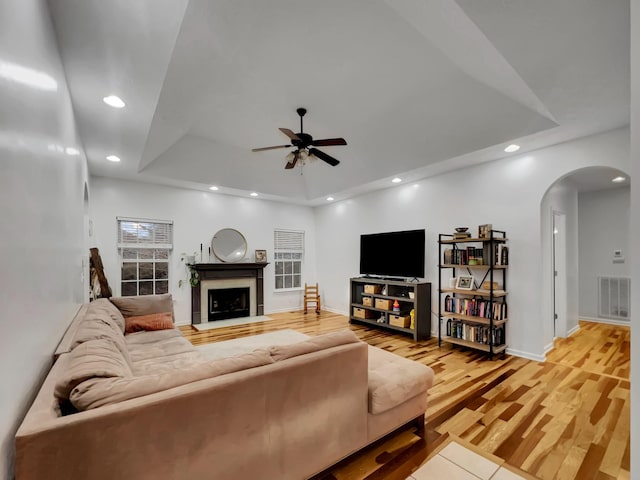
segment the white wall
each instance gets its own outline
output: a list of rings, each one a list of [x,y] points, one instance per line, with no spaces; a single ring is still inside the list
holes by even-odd
[[[174,298],[174,307],[177,324],[189,324],[191,319],[190,300],[190,288],[188,284],[178,287],[178,280],[187,278],[187,272],[180,260],[180,253],[199,253],[202,242],[206,261],[212,236],[221,228],[236,228],[247,238],[249,261],[253,261],[255,249],[266,249],[269,263],[264,272],[265,313],[300,309],[302,302],[302,292],[274,293],[273,234],[274,228],[305,230],[305,269],[303,281],[316,282],[316,258],[314,217],[311,208],[251,198],[245,198],[205,192],[92,176],[92,211],[96,244],[99,249],[109,283],[115,296],[120,294],[120,269],[117,247],[116,217],[120,216],[174,221],[174,246],[170,267],[170,291]]]
[[[65,147],[82,149],[78,142],[70,99],[52,27],[45,2],[34,0],[5,0],[0,3],[0,63],[4,64],[2,70],[15,78],[0,77],[0,201],[2,216],[0,223],[0,331],[0,361],[2,392],[0,400],[0,478],[12,478],[14,441],[15,432],[51,364],[54,349],[83,298],[82,257],[84,250],[83,227],[83,192],[87,177],[86,162],[83,155],[66,155]],[[27,84],[35,78],[45,83]]]
[[[553,346],[554,336],[564,337],[578,326],[578,267],[579,263],[578,254],[578,192],[569,180],[561,179],[548,190],[541,203],[541,220],[542,292],[547,292],[542,296],[543,340],[546,352]],[[564,305],[566,309],[563,324],[561,315],[554,334],[553,321],[554,308],[553,301],[553,212],[564,214],[566,221],[564,235],[566,247],[565,265],[566,297],[558,306]]]
[[[325,303],[328,308],[348,314],[348,278],[358,274],[359,250],[359,236],[363,233],[425,227],[427,231],[426,275],[434,284],[433,311],[437,308],[435,291],[437,287],[437,233],[451,233],[456,226],[468,226],[475,230],[479,224],[490,223],[497,229],[507,230],[510,248],[510,265],[508,275],[510,322],[507,336],[510,352],[538,359],[543,359],[545,342],[542,305],[549,292],[542,292],[541,235],[541,201],[548,188],[558,179],[575,170],[589,166],[610,166],[629,172],[629,130],[620,129],[547,148],[426,179],[411,185],[403,185],[325,206],[316,209],[318,276],[325,289]]]
[[[630,199],[630,236],[629,245],[636,245],[640,236],[640,182],[633,180],[640,179],[640,0],[631,0],[631,83],[631,150],[630,154],[631,164],[630,170],[632,181]],[[637,454],[640,443],[640,414],[638,408],[640,404],[640,348],[636,345],[637,340],[632,340],[631,357],[631,453],[631,478],[636,479],[640,476],[640,459]],[[635,248],[630,256],[631,288],[631,328],[634,335],[640,332],[640,253]]]
[[[630,273],[629,262],[630,251],[629,246],[630,202],[630,191],[628,187],[590,192],[583,192],[578,195],[579,221],[579,243],[578,247],[580,260],[579,291],[579,309],[580,317],[598,318],[598,290],[597,279],[599,275],[629,277]],[[624,263],[613,263],[613,257],[614,250],[621,250],[624,257]]]

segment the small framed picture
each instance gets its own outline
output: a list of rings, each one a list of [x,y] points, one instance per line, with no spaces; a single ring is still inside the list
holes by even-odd
[[[474,288],[474,283],[473,278],[472,276],[464,275],[460,275],[459,277],[458,275],[456,282],[456,287],[454,288],[461,290],[473,290]]]
[[[478,230],[478,238],[486,238],[486,239],[490,238],[492,226],[492,224],[485,224],[483,225],[479,225]]]
[[[265,250],[255,250],[255,262],[258,263],[266,263],[267,261],[267,251]]]

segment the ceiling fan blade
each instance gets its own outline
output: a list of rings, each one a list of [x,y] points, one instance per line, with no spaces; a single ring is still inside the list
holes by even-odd
[[[294,154],[294,158],[285,165],[285,169],[293,169],[295,166],[299,157],[298,152],[295,152]]]
[[[301,141],[301,140],[294,132],[289,129],[285,128],[280,128],[278,129],[292,140],[294,140]]]
[[[314,155],[332,166],[337,166],[340,162],[336,159],[325,153],[315,148],[310,148],[309,151],[310,154]]]
[[[313,146],[328,146],[343,145],[347,145],[346,139],[342,138],[332,138],[330,139],[326,139],[314,140],[312,143]]]
[[[293,146],[291,145],[282,145],[278,146],[264,147],[258,148],[254,148],[250,151],[254,152],[257,152],[262,151],[275,149],[286,148]]]

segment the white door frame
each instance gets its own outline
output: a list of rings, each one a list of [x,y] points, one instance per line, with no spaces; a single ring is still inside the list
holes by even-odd
[[[567,254],[566,213],[552,209],[551,216],[551,269],[552,299],[552,317],[554,338],[567,336],[567,318],[568,314],[567,299]]]

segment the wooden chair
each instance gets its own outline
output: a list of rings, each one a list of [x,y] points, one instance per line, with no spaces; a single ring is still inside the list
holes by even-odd
[[[319,293],[318,284],[312,285],[308,285],[305,282],[304,297],[304,314],[306,314],[308,310],[308,304],[316,304],[315,312],[318,314],[320,313],[321,305],[320,295]]]

